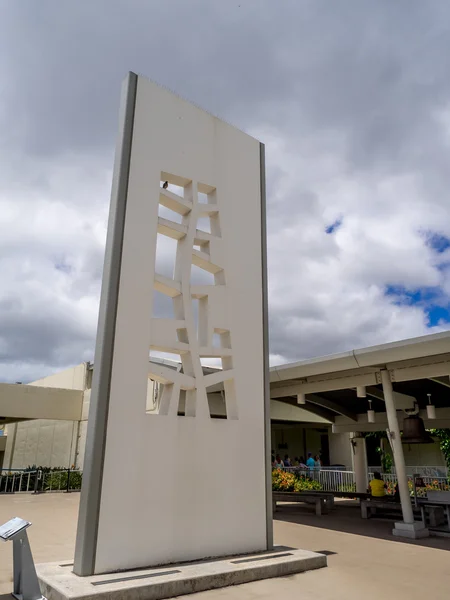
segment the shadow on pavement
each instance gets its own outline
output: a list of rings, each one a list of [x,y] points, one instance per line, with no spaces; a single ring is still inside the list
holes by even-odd
[[[344,505],[336,502],[335,508],[330,514],[326,514],[319,517],[312,512],[311,507],[297,504],[279,504],[273,520],[282,521],[357,535],[375,538],[450,551],[450,538],[432,537],[416,540],[411,540],[396,537],[391,533],[396,519],[386,518],[380,518],[362,519],[359,505]]]

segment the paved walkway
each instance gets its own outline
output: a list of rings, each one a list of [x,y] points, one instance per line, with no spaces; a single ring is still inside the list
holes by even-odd
[[[187,596],[183,600],[262,600],[280,598],[287,600],[302,598],[309,600],[378,600],[384,597],[399,600],[422,600],[425,596],[437,600],[448,600],[450,585],[450,539],[434,538],[411,543],[399,541],[391,535],[392,523],[378,520],[362,521],[356,509],[341,504],[332,515],[317,517],[303,506],[281,506],[275,522],[276,543],[312,550],[330,552],[328,568],[294,576],[269,580]],[[35,562],[47,562],[72,559],[74,546],[79,494],[63,494],[0,496],[0,524],[16,515],[34,522],[29,531]],[[11,589],[12,549],[10,544],[0,544],[0,600],[6,600]]]

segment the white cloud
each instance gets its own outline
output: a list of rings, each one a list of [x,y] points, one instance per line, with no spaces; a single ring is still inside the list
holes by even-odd
[[[260,0],[239,5],[209,0],[146,2],[139,0],[117,2],[116,11],[109,11],[110,0],[98,0],[87,7],[54,2],[10,2],[0,25],[0,67],[5,81],[11,81],[0,98],[0,275],[0,379],[26,381],[93,357],[120,82],[129,68],[147,75],[245,129],[266,143],[269,234],[271,353],[273,364],[422,334],[430,331],[424,305],[411,306],[385,293],[387,286],[411,291],[432,286],[441,303],[450,301],[450,249],[438,254],[427,242],[430,232],[450,237],[449,178],[449,45],[445,30],[449,12],[444,3],[429,5],[363,1],[350,2],[347,7],[323,1],[278,3]],[[169,270],[170,247],[160,245],[161,267]],[[339,219],[342,224],[329,236],[324,230]],[[186,30],[200,34],[186,37]]]

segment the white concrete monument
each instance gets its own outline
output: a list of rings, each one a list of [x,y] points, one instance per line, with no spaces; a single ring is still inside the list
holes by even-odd
[[[198,559],[269,550],[272,546],[268,389],[265,236],[265,199],[264,146],[258,141],[146,79],[130,74],[124,85],[120,136],[115,168],[102,291],[74,572],[83,576]],[[163,276],[154,269],[158,238],[162,235],[176,240],[173,277]],[[182,372],[163,366],[149,368],[149,353],[152,349],[181,356]],[[211,417],[207,392],[223,383],[226,419]],[[146,412],[148,376],[164,385],[158,412]],[[174,307],[172,318],[152,318],[155,291],[170,298]],[[220,358],[222,370],[204,376],[202,358]],[[206,284],[194,284],[191,275],[197,267],[209,278]]]

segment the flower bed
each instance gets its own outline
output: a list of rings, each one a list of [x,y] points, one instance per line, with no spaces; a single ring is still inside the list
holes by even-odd
[[[272,472],[272,490],[274,491],[295,492],[316,490],[323,490],[322,485],[317,481],[315,481],[304,475],[300,475],[296,473],[287,472],[280,469],[274,469]]]

